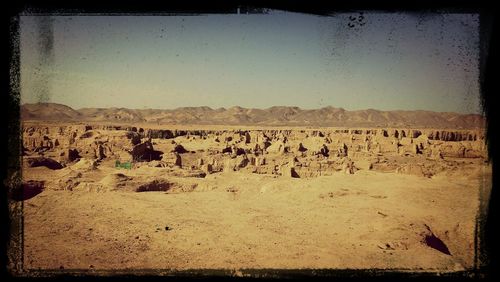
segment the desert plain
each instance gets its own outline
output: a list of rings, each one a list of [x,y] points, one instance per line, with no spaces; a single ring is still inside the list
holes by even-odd
[[[478,222],[484,214],[491,185],[491,165],[488,158],[484,126],[456,128],[456,116],[448,119],[453,126],[446,127],[446,119],[433,128],[432,123],[403,125],[381,126],[368,115],[362,118],[371,122],[359,126],[345,122],[345,126],[280,125],[280,120],[270,125],[228,119],[228,124],[198,124],[194,121],[162,124],[159,120],[125,120],[117,116],[100,119],[68,118],[67,114],[48,119],[49,114],[62,113],[57,106],[41,116],[39,106],[32,106],[22,118],[22,189],[11,193],[13,200],[23,202],[23,267],[28,270],[125,270],[150,269],[173,270],[202,269],[381,269],[448,272],[474,269],[478,263]]]

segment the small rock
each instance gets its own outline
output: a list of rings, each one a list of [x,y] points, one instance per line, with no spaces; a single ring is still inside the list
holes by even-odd
[[[377,213],[383,216],[384,217],[386,217],[388,215],[383,213],[379,211]]]

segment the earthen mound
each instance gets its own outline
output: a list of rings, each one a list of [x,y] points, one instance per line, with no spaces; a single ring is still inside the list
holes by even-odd
[[[135,192],[139,192],[158,191],[167,191],[171,189],[174,185],[173,183],[166,180],[153,180],[153,181],[143,184],[136,188]]]
[[[83,158],[78,161],[78,162],[71,166],[72,169],[79,170],[92,170],[97,169],[97,163],[94,161],[89,159]]]
[[[127,181],[131,180],[132,178],[125,175],[121,173],[115,173],[117,174],[113,174],[105,176],[104,178],[99,181],[99,185],[100,184],[110,190],[114,190],[121,187],[125,186],[127,183]]]
[[[60,163],[52,159],[44,157],[36,157],[34,158],[30,158],[26,160],[28,166],[31,167],[37,167],[44,166],[50,169],[56,170],[58,169],[62,169],[63,167]]]
[[[63,190],[72,191],[75,187],[79,185],[81,180],[82,174],[81,172],[73,171],[72,170],[69,174],[56,181],[56,185],[53,189],[59,190]]]
[[[197,183],[194,183],[183,181],[182,182],[173,180],[161,179],[155,179],[155,180],[145,183],[135,188],[135,192],[149,192],[153,191],[184,192],[191,192],[198,187]]]

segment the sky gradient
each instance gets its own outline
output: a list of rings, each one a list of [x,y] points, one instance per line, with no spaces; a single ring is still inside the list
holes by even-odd
[[[479,70],[479,16],[474,14],[434,14],[428,15],[368,13],[338,14],[327,17],[277,11],[266,14],[239,15],[235,14],[190,16],[53,16],[49,18],[30,15],[21,16],[20,31],[21,59],[21,103],[48,102],[62,103],[77,109],[85,107],[168,108],[188,106],[267,108],[273,106],[296,106],[307,109],[331,106],[354,110],[371,108],[381,110],[428,110],[444,112],[480,113]]]

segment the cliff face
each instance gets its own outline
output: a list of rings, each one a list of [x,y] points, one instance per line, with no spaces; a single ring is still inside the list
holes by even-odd
[[[64,105],[47,103],[43,104],[26,104],[21,106],[21,120],[98,122],[99,123],[131,123],[172,124],[221,125],[258,125],[348,127],[415,128],[447,128],[466,129],[483,128],[486,123],[482,115],[450,113],[443,113],[428,111],[380,111],[371,109],[367,110],[348,111],[341,108],[327,107],[319,109],[301,109],[297,107],[273,107],[265,109],[250,109],[239,107],[212,109],[208,107],[186,107],[169,110],[159,109],[92,108],[87,108],[75,110]]]

